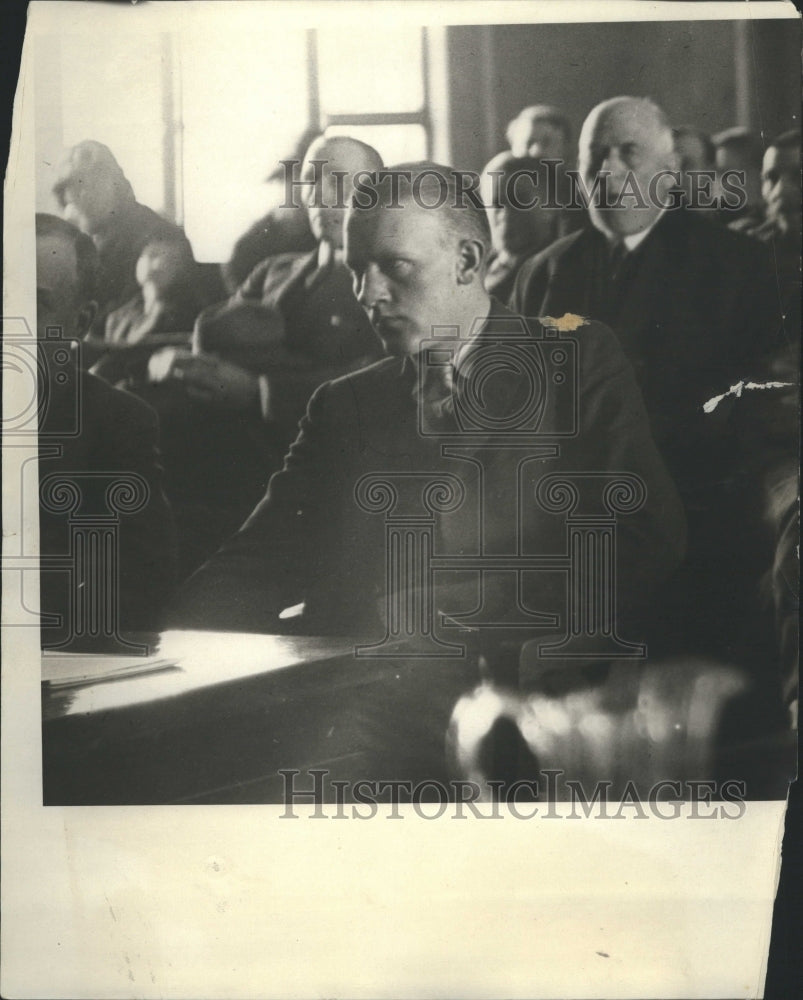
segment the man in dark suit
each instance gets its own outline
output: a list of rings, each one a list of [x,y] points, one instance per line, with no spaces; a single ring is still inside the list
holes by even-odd
[[[381,168],[381,160],[371,147],[347,137],[317,140],[308,150],[302,175],[307,185],[294,194],[304,202],[317,243],[314,252],[282,254],[264,260],[231,298],[206,308],[196,319],[192,350],[169,348],[154,354],[148,369],[153,383],[140,390],[160,413],[168,474],[168,494],[176,512],[180,532],[183,576],[197,568],[243,521],[265,490],[270,474],[279,467],[314,389],[324,381],[370,363],[382,355],[382,347],[352,292],[349,273],[342,261],[344,212],[356,176]]]
[[[85,140],[68,150],[59,168],[53,192],[65,219],[92,238],[98,253],[97,310],[92,326],[93,335],[102,340],[104,336],[106,315],[127,302],[139,292],[135,266],[141,254],[150,241],[160,241],[181,246],[191,269],[194,265],[191,248],[183,230],[136,200],[132,187],[110,149],[99,141]]]
[[[455,209],[455,180],[447,166],[413,164],[398,189],[402,202],[393,209],[391,175],[398,180],[407,168],[395,167],[377,187],[374,207],[351,206],[346,230],[346,258],[357,297],[390,357],[319,387],[312,397],[300,433],[264,498],[238,534],[186,584],[172,620],[180,626],[273,632],[289,627],[280,612],[303,601],[303,631],[357,633],[379,640],[394,629],[393,615],[420,599],[430,583],[415,539],[424,521],[431,526],[430,552],[459,560],[450,571],[435,574],[435,606],[444,613],[484,626],[520,625],[545,635],[565,621],[566,581],[560,568],[524,573],[520,592],[515,581],[518,557],[559,557],[566,545],[567,518],[550,506],[544,492],[552,476],[629,476],[646,488],[644,505],[619,522],[618,599],[629,610],[675,567],[681,557],[684,529],[679,499],[653,444],[633,374],[611,331],[597,323],[579,324],[574,337],[547,340],[539,323],[530,328],[485,292],[483,280],[490,239],[483,209],[468,202]],[[418,570],[396,577],[392,536],[399,519],[410,529],[402,543]],[[461,570],[459,558],[500,557],[503,574],[481,579],[476,564]],[[575,347],[578,363],[555,371],[551,363],[565,366]],[[422,207],[438,203],[439,175],[445,196],[436,210]],[[509,558],[514,573],[503,579]]]
[[[67,222],[44,213],[36,217],[37,253],[37,335],[41,361],[39,441],[40,512],[41,610],[48,615],[60,615],[63,624],[43,627],[42,645],[52,645],[76,636],[76,627],[108,638],[112,627],[143,630],[157,628],[175,578],[175,535],[171,514],[163,493],[156,414],[137,398],[80,369],[71,357],[70,344],[85,335],[95,313],[94,292],[96,253],[91,240]],[[92,563],[91,542],[85,552],[74,548],[82,542],[70,534],[75,525],[97,528],[103,545],[114,544],[115,552],[104,551],[105,567]],[[93,579],[92,574],[105,572],[113,555],[118,561],[119,585],[109,578]],[[49,560],[72,556],[72,581],[68,584],[69,568],[48,570]],[[116,610],[116,621],[86,620],[102,608]],[[91,590],[100,604],[91,610],[84,599]],[[110,524],[120,525],[116,542],[110,543]],[[80,519],[71,525],[71,514]]]
[[[621,96],[598,105],[585,120],[580,137],[579,174],[590,192],[590,226],[553,244],[521,267],[511,302],[515,309],[527,315],[560,316],[568,312],[602,320],[612,327],[633,366],[645,400],[654,438],[682,494],[689,519],[689,587],[681,588],[697,619],[698,643],[708,651],[731,653],[738,645],[735,628],[738,616],[756,608],[755,582],[761,543],[749,534],[756,515],[738,433],[725,408],[707,414],[702,405],[741,379],[761,380],[766,352],[778,332],[780,321],[769,262],[762,247],[683,207],[671,209],[676,161],[670,126],[660,108],[647,100]],[[679,641],[681,630],[668,604],[665,623],[670,643]],[[608,195],[593,196],[593,184],[606,178]]]
[[[544,204],[550,198],[555,199],[557,193],[549,191],[549,177],[546,169],[540,161],[527,157],[515,157],[510,151],[504,151],[492,159],[484,169],[481,181],[481,193],[488,217],[493,247],[486,274],[485,285],[487,291],[502,302],[510,297],[518,270],[525,260],[576,228],[579,211],[570,214],[564,210]]]

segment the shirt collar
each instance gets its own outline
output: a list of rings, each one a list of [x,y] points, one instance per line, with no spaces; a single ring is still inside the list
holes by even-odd
[[[633,252],[637,247],[641,245],[662,218],[667,209],[662,209],[650,225],[645,229],[637,233],[631,234],[624,237],[620,240],[608,233],[604,234],[610,244],[623,243],[628,253]]]
[[[330,243],[323,241],[318,246],[317,263],[318,269],[324,269],[335,263],[342,264],[344,259],[344,251],[340,248],[334,248]]]

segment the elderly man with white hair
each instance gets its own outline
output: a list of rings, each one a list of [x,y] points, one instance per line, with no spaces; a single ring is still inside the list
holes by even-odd
[[[579,142],[579,175],[589,193],[590,226],[559,240],[521,265],[512,297],[513,309],[529,316],[577,313],[611,325],[637,373],[655,440],[684,498],[689,524],[688,583],[675,592],[680,605],[662,607],[667,642],[672,647],[683,634],[701,651],[731,655],[740,650],[737,625],[742,621],[755,639],[756,579],[765,557],[755,528],[755,494],[738,428],[725,406],[706,413],[704,403],[742,380],[761,381],[764,357],[778,335],[781,320],[766,248],[673,201],[676,161],[671,126],[661,108],[645,98],[617,97],[595,106],[583,124]]]

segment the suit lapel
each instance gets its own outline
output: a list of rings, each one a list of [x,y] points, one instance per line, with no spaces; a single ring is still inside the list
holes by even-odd
[[[304,288],[304,282],[308,274],[314,272],[317,267],[318,251],[317,247],[313,251],[297,258],[290,263],[289,267],[275,291],[274,306],[284,312],[287,304],[294,295]]]

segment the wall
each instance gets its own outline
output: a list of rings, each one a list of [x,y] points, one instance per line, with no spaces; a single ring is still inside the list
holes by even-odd
[[[507,146],[503,135],[507,123],[525,104],[548,103],[562,107],[569,115],[577,132],[588,111],[599,101],[621,94],[647,95],[664,107],[672,122],[696,125],[711,132],[736,124],[763,127],[767,138],[799,123],[800,66],[799,21],[751,22],[702,21],[577,24],[510,25],[450,28],[448,36],[452,105],[453,164],[479,170],[490,157]]]

